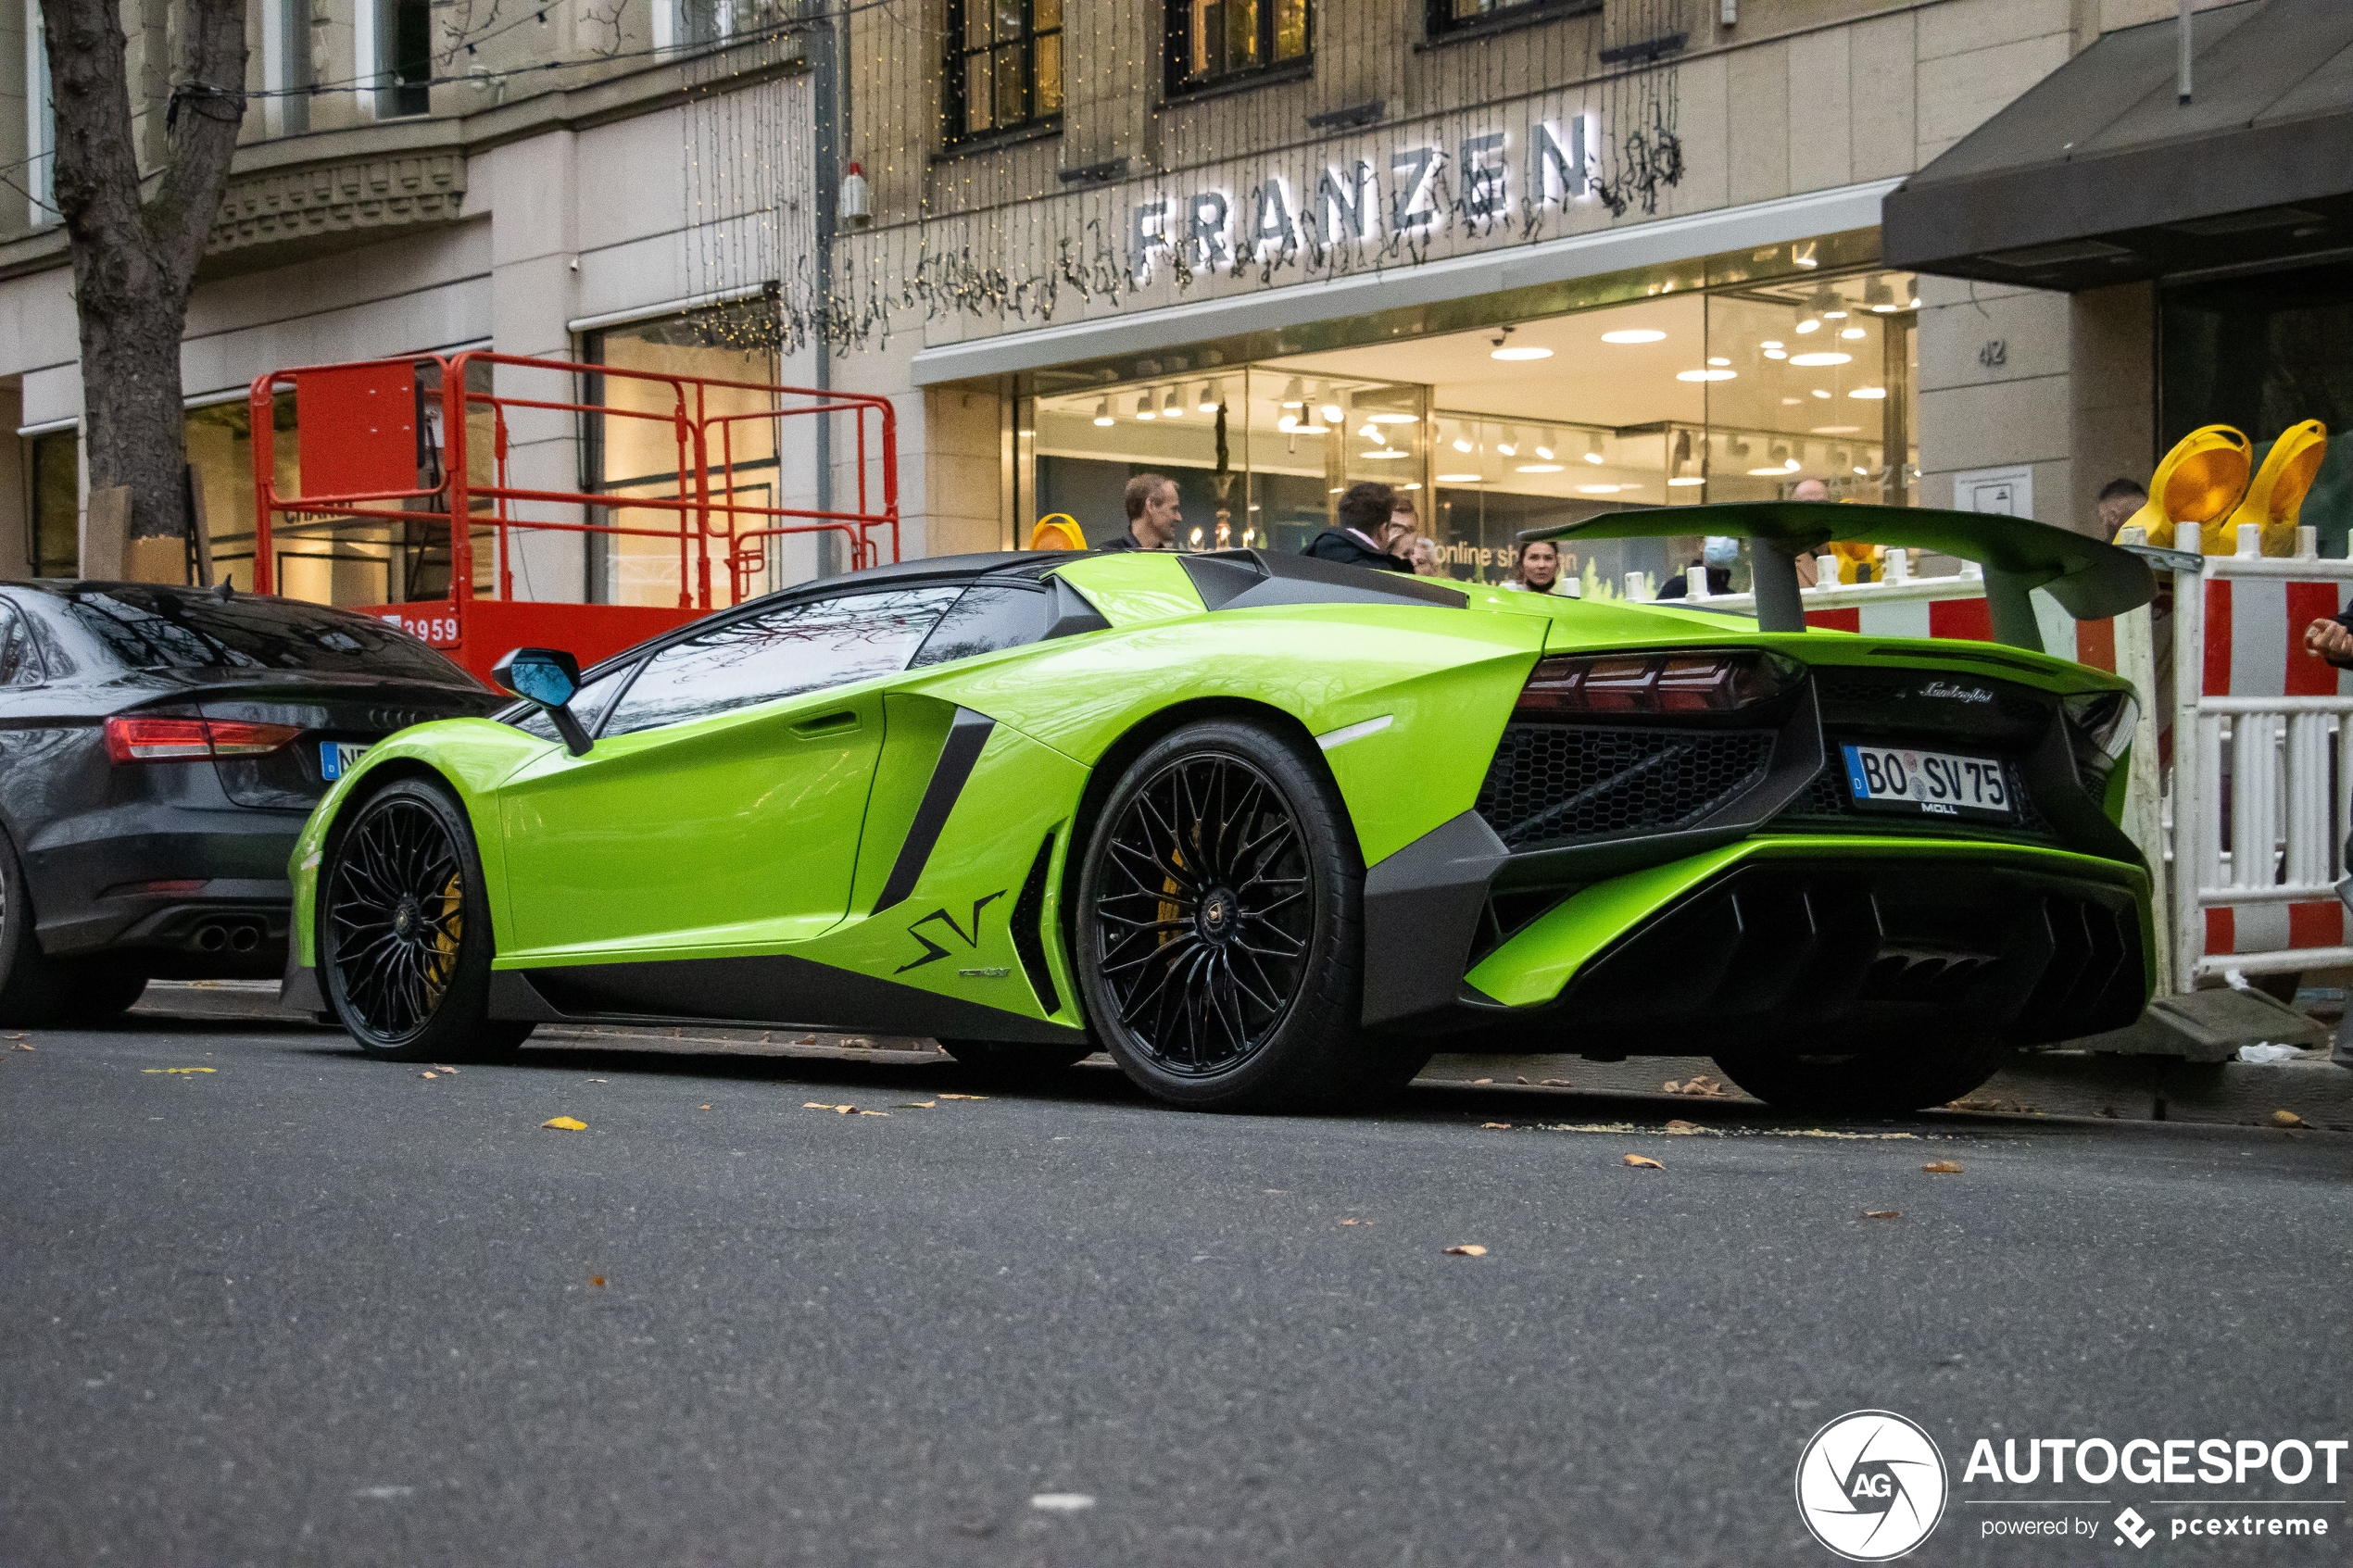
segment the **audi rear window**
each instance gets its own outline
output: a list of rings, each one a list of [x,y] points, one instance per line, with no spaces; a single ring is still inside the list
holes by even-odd
[[[297,670],[372,674],[471,687],[477,684],[455,662],[394,628],[355,614],[284,600],[182,593],[126,585],[76,594],[63,602],[67,616],[106,647],[118,662],[132,670],[193,669]]]

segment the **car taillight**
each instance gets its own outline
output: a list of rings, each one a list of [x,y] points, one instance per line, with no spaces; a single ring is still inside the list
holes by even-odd
[[[1554,657],[1541,660],[1518,699],[1516,710],[1523,717],[1543,719],[1595,715],[1704,714],[1729,712],[1774,701],[1804,681],[1804,667],[1781,655],[1759,651],[1640,653],[1575,658]]]
[[[259,722],[178,718],[117,717],[105,722],[105,744],[110,759],[117,763],[195,760],[217,756],[253,756],[275,751],[302,734],[300,727]]]

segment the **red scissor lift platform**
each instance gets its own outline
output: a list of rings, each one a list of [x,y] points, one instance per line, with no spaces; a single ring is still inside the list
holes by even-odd
[[[499,656],[519,645],[565,647],[585,666],[683,622],[784,585],[786,540],[837,539],[849,570],[900,558],[894,408],[881,397],[554,359],[472,351],[287,369],[257,377],[249,392],[256,513],[254,591],[326,599],[399,625],[484,679]],[[607,602],[515,595],[518,567],[532,590],[532,541],[551,534],[605,542],[540,566],[543,573],[602,553]],[[852,510],[783,506],[786,463],[814,457],[856,500]],[[579,487],[519,483],[510,470],[520,446],[544,463],[562,458]],[[273,412],[292,393],[298,458],[281,465]],[[351,593],[353,576],[371,587],[380,571],[385,593]],[[606,456],[618,451],[645,459],[617,464]],[[450,417],[453,387],[463,414]]]

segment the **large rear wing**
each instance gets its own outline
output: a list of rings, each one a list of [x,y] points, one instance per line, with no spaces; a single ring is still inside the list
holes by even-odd
[[[2131,551],[2058,527],[1996,514],[1843,503],[1779,501],[1636,508],[1606,513],[1578,523],[1522,533],[1520,542],[1714,534],[1749,538],[1759,628],[1769,633],[1806,630],[1794,558],[1813,553],[1834,540],[1929,549],[1982,564],[1994,640],[2039,652],[2043,646],[2030,595],[2040,587],[2079,621],[2110,617],[2151,602],[2157,586],[2147,561]]]

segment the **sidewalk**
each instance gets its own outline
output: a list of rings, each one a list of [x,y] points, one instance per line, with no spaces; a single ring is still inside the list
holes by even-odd
[[[1980,1114],[2067,1117],[2275,1126],[2282,1112],[2312,1128],[2353,1132],[2353,1072],[2329,1063],[2325,1050],[2281,1063],[2193,1063],[2167,1058],[2059,1050],[2025,1056],[1952,1110]],[[1690,1098],[1748,1101],[1705,1057],[1658,1057],[1600,1064],[1573,1055],[1524,1056],[1441,1055],[1434,1060],[1418,1083],[1523,1090],[1532,1096],[1567,1092],[1642,1097],[1666,1104]],[[540,1043],[663,1047],[708,1052],[802,1055],[913,1063],[945,1059],[931,1040],[696,1026],[543,1025],[533,1037]],[[207,1019],[277,1019],[275,982],[154,982],[134,1012]]]

